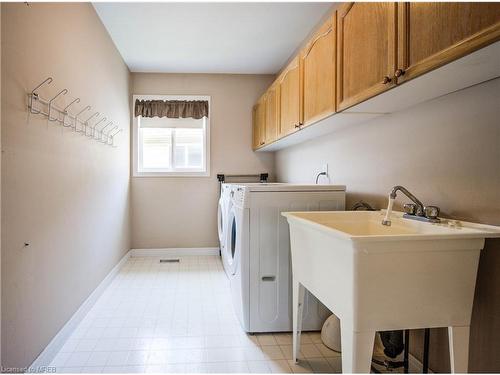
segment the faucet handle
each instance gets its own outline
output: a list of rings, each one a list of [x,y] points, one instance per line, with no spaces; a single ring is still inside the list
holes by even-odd
[[[415,215],[417,210],[417,206],[415,204],[407,203],[408,204],[404,204],[403,208],[405,213],[411,215]]]
[[[424,213],[427,218],[431,219],[435,219],[439,216],[440,210],[440,208],[436,206],[425,206],[424,209]]]

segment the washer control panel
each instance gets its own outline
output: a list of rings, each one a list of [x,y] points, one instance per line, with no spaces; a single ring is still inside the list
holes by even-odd
[[[240,185],[233,185],[231,191],[230,195],[232,199],[234,204],[240,207],[244,207],[245,206],[245,202],[246,190],[244,186]]]

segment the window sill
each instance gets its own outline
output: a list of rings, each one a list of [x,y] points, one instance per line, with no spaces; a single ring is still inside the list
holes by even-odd
[[[148,177],[146,178],[157,177],[166,178],[170,177],[181,178],[204,177],[210,177],[210,173],[208,172],[134,172],[132,175],[133,178],[139,177],[137,178]]]

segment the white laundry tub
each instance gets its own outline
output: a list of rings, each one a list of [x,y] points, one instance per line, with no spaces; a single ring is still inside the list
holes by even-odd
[[[342,360],[343,372],[369,372],[375,331],[440,327],[449,327],[451,364],[453,372],[467,372],[469,329],[479,256],[486,237],[500,237],[500,230],[496,227],[462,222],[457,226],[444,221],[440,224],[426,223],[402,218],[402,213],[394,212],[391,226],[381,226],[382,212],[352,211],[348,212],[295,212],[283,213],[289,221],[292,258],[294,333],[294,359],[299,342],[302,297],[305,287],[341,319]]]

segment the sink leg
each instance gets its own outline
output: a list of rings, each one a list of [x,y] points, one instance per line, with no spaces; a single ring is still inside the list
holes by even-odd
[[[300,339],[302,327],[302,320],[305,291],[305,288],[298,282],[294,281],[293,284],[293,358],[294,362],[297,362],[297,357],[299,352],[300,346]]]
[[[343,324],[341,319],[341,323],[342,367],[342,373],[370,373],[372,358],[374,342],[376,331],[354,332],[348,324]]]
[[[469,343],[469,336],[470,326],[464,326],[462,327],[448,327],[449,342],[451,373],[467,373],[468,369]]]

